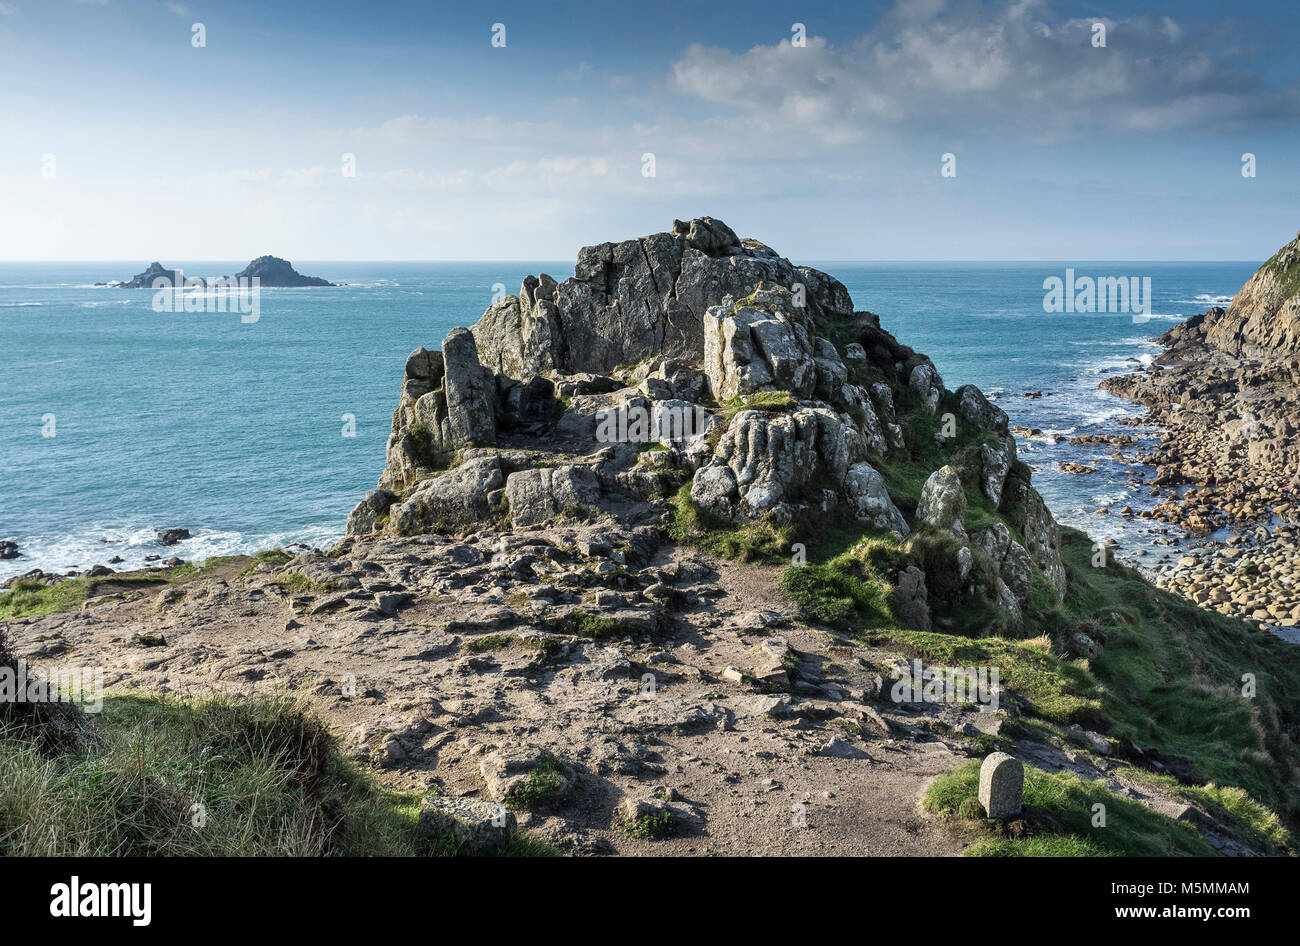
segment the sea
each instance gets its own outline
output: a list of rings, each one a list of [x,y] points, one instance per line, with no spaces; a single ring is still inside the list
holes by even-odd
[[[148,556],[203,558],[301,543],[323,548],[342,534],[348,510],[377,482],[406,355],[417,346],[436,347],[450,327],[472,325],[498,292],[516,292],[524,275],[545,272],[560,280],[573,274],[571,262],[294,262],[298,271],[346,285],[334,288],[262,289],[257,312],[155,312],[154,292],[96,285],[129,278],[147,265],[140,260],[112,263],[0,263],[0,538],[16,542],[23,556],[0,562],[0,580],[33,569],[64,573],[110,562],[119,570],[145,566]],[[803,261],[823,269],[846,284],[858,309],[870,310],[902,342],[930,356],[950,389],[973,382],[1010,415],[1012,424],[1042,433],[1018,438],[1020,453],[1058,520],[1119,543],[1126,556],[1147,554],[1146,565],[1170,554],[1163,526],[1115,515],[1121,506],[1150,507],[1146,490],[1129,485],[1135,448],[1124,448],[1125,461],[1109,460],[1112,448],[1070,447],[1065,439],[1085,433],[1140,433],[1149,447],[1155,435],[1116,424],[1139,409],[1097,389],[1102,379],[1147,365],[1160,349],[1150,340],[1179,321],[1229,299],[1258,266],[1247,262],[898,263]],[[1138,313],[1047,312],[1045,280],[1066,279],[1068,268],[1080,277],[1150,278],[1150,305]],[[189,275],[217,276],[239,271],[244,261],[170,261]],[[192,539],[162,547],[155,534],[166,528],[187,528]],[[1066,474],[1057,467],[1064,460],[1097,466],[1092,475]]]

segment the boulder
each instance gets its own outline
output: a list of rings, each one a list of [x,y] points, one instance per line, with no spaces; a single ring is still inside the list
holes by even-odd
[[[385,514],[398,498],[391,490],[376,489],[368,492],[363,500],[357,504],[348,516],[345,531],[348,535],[368,534],[374,531],[379,517]]]
[[[714,462],[700,468],[693,477],[690,496],[693,502],[713,517],[725,521],[733,521],[741,515],[738,505],[739,498],[735,473],[723,462]]]
[[[936,369],[927,361],[916,365],[912,370],[908,378],[908,386],[919,396],[924,407],[931,414],[935,414],[942,398],[944,389],[942,381]]]
[[[445,369],[444,383],[446,402],[446,426],[441,432],[444,450],[452,450],[471,445],[480,446],[495,444],[495,385],[491,372],[485,371],[480,363],[472,333],[466,328],[453,328],[444,339],[442,351]]]
[[[995,582],[994,591],[995,602],[1000,609],[1005,612],[1012,621],[1019,622],[1023,616],[1020,602],[1002,577],[998,577]]]
[[[530,469],[511,473],[505,483],[505,494],[510,510],[511,521],[515,528],[542,523],[561,516],[570,517],[597,515],[600,490],[597,475],[586,465],[567,464],[549,468]]]
[[[700,487],[693,485],[692,496],[716,518],[752,520],[769,513],[787,517],[794,506],[810,501],[805,489],[818,480],[840,485],[839,498],[852,463],[866,455],[862,435],[827,408],[808,406],[771,417],[755,410],[740,411],[720,438],[712,460],[695,475]],[[716,467],[725,467],[731,475],[720,472]]]
[[[430,533],[455,533],[471,530],[495,518],[492,494],[506,486],[506,477],[498,457],[476,457],[447,471],[433,475],[415,485],[405,499],[390,506],[387,531],[403,535]]]
[[[740,240],[732,229],[722,222],[706,216],[691,220],[688,224],[675,220],[673,226],[674,234],[686,233],[685,242],[687,246],[698,250],[710,256],[718,256],[740,249]]]
[[[402,391],[387,445],[387,462],[378,487],[400,492],[423,477],[452,463],[457,452],[470,446],[490,446],[496,442],[496,383],[493,374],[480,364],[473,334],[465,328],[455,328],[445,337],[441,353],[418,348],[407,358]]]
[[[966,499],[958,471],[951,466],[946,465],[930,475],[923,487],[916,513],[917,521],[944,533],[951,533],[965,542],[966,534],[962,520],[966,511]]]
[[[480,772],[486,785],[488,794],[494,801],[505,804],[511,802],[516,792],[534,772],[540,770],[546,772],[551,776],[548,794],[550,799],[558,801],[568,794],[575,782],[575,774],[570,767],[545,751],[531,746],[518,746],[496,750],[486,756],[480,764]]]
[[[909,565],[900,572],[895,593],[895,608],[900,618],[911,628],[927,632],[931,631],[931,615],[924,572],[915,565]]]
[[[1003,410],[990,403],[977,386],[969,384],[957,389],[958,407],[962,420],[969,426],[983,430],[991,430],[1003,433],[1008,432],[1009,418]]]
[[[980,449],[981,467],[980,487],[984,495],[991,501],[995,508],[1000,505],[1008,473],[1017,459],[1017,450],[1014,438],[1007,434],[1001,434],[996,440],[982,444]]]
[[[729,298],[721,305],[712,307],[705,313],[703,327],[704,368],[710,392],[720,403],[763,390],[787,391],[797,397],[811,397],[818,388],[819,367],[816,340],[804,314],[798,311],[788,290],[763,288],[753,292],[746,302],[736,303]],[[846,380],[847,374],[832,345],[820,349],[824,360],[831,356]],[[824,368],[829,386],[831,368]]]
[[[424,835],[433,839],[452,838],[465,853],[478,854],[489,851],[512,833],[516,827],[515,815],[502,804],[485,802],[479,799],[444,796],[429,796],[422,800],[417,824]]]
[[[849,468],[844,481],[844,494],[856,519],[870,524],[877,528],[897,531],[905,535],[910,531],[905,519],[892,500],[888,493],[883,476],[866,462],[859,462]]]
[[[1006,524],[1000,523],[972,534],[972,540],[986,552],[1017,602],[1022,605],[1027,599],[1032,575],[1031,558],[1024,546],[1014,540]]]

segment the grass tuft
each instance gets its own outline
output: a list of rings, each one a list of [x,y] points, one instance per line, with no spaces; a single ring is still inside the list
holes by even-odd
[[[966,852],[973,856],[1214,856],[1216,852],[1203,840],[1195,828],[1107,790],[1099,783],[1084,780],[1071,773],[1048,773],[1031,766],[1025,766],[1025,816],[1017,821],[1023,833],[1018,836],[994,834],[999,828],[987,825],[977,801],[980,761],[969,761],[935,780],[923,799],[923,808],[937,814],[979,820],[991,834]],[[1104,826],[1096,822],[1104,809]]]

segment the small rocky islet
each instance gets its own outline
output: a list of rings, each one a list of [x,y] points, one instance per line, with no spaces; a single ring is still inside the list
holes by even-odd
[[[1154,427],[1162,436],[1156,448],[1137,456],[1155,472],[1139,481],[1159,500],[1145,516],[1174,524],[1199,541],[1158,572],[1158,581],[1206,607],[1277,629],[1287,638],[1300,641],[1300,550],[1300,439],[1300,235],[1265,262],[1226,307],[1215,307],[1178,325],[1156,340],[1165,348],[1145,371],[1105,380],[1101,388],[1147,407],[1146,416],[1132,421]]]
[[[307,276],[298,273],[289,261],[270,255],[264,255],[253,260],[242,270],[233,276],[219,277],[221,282],[258,279],[260,288],[272,288],[333,287],[337,285],[319,277]],[[115,288],[132,289],[153,289],[157,279],[166,280],[164,284],[176,288],[197,277],[186,277],[181,270],[168,269],[156,260],[143,271],[124,281],[108,284]],[[204,282],[218,282],[216,278]]]
[[[1156,820],[1146,853],[1279,853],[1295,846],[1284,826],[1300,815],[1291,681],[1279,655],[1290,645],[1157,590],[1111,558],[1097,566],[1090,538],[1056,523],[1019,456],[1006,414],[971,384],[949,391],[931,360],[896,340],[831,277],[703,216],[649,237],[582,248],[571,279],[532,276],[478,319],[407,357],[380,478],[348,516],[345,536],[328,550],[284,550],[190,567],[184,577],[111,575],[75,609],[9,621],[19,651],[32,657],[56,652],[106,669],[105,685],[177,694],[287,690],[310,699],[351,753],[396,787],[426,793],[421,819],[468,839],[492,834],[502,804],[511,824],[568,853],[953,854],[997,838],[1076,830],[1019,810],[1018,762],[993,786],[969,768],[995,750]],[[979,699],[950,699],[928,692],[951,665],[1002,672]],[[936,778],[971,780],[959,819],[927,792]],[[1232,690],[1243,669],[1259,674],[1261,691],[1247,700]],[[1188,729],[1209,713],[1223,721],[1215,743]],[[1156,694],[1130,685],[1155,662],[1163,682]],[[1084,849],[1130,852],[1104,831]],[[1243,793],[1230,812],[1208,786]],[[971,814],[997,808],[1000,827]]]

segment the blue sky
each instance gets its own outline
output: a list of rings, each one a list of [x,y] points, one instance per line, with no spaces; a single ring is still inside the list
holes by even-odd
[[[710,214],[798,259],[1261,259],[1300,230],[1300,13],[1293,2],[1133,2],[904,0],[879,3],[479,3],[0,0],[0,259],[245,259],[267,251],[293,259],[569,259],[581,245],[665,230],[673,218]],[[940,176],[943,154],[956,155],[956,177]],[[1241,176],[1245,152],[1256,155],[1257,177]],[[805,24],[807,45],[791,45],[794,23]],[[1106,47],[1091,44],[1096,22],[1106,25]],[[491,45],[495,23],[505,25],[505,47]],[[646,153],[655,154],[655,176],[641,173]],[[191,43],[196,22],[204,27],[206,46]],[[355,155],[355,176],[342,173],[345,154]]]

